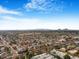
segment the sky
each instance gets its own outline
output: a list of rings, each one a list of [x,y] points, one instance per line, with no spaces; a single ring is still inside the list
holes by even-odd
[[[79,0],[0,0],[0,30],[21,30],[36,29],[66,29],[64,28],[79,30]]]

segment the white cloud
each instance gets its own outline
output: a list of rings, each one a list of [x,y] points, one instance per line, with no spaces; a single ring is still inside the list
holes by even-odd
[[[64,21],[64,22],[59,21],[61,22],[57,21],[59,22],[56,21],[52,22],[54,21],[49,21],[37,19],[33,19],[21,18],[17,18],[9,16],[3,16],[1,21],[0,19],[0,30],[20,30],[24,29],[22,30],[26,29],[24,30],[31,29],[57,29],[61,28],[62,29],[66,28],[71,29],[79,29],[78,25],[79,27],[79,24],[74,22],[70,23],[69,21],[69,23]],[[75,23],[75,24],[74,25],[74,23]]]
[[[1,6],[0,7],[0,14],[9,14],[20,15],[20,12],[15,11],[11,10],[9,10]]]
[[[38,11],[43,12],[52,12],[53,13],[62,11],[63,9],[64,4],[63,4],[61,0],[31,0],[31,2],[27,3],[25,6],[26,10]]]

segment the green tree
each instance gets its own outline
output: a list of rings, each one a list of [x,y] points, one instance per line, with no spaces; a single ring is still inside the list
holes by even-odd
[[[71,58],[67,53],[65,56],[64,54],[64,59],[71,59]]]

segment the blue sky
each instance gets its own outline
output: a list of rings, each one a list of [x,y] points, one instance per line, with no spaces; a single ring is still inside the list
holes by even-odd
[[[62,29],[66,28],[71,29],[79,29],[79,22],[78,24],[79,20],[79,0],[0,0],[0,30],[16,30],[27,29],[25,30],[30,29],[60,29],[58,28]]]

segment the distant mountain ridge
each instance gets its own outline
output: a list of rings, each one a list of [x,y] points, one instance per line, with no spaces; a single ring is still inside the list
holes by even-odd
[[[67,29],[53,29],[55,30],[51,29],[27,29],[29,30],[25,29],[27,30],[0,30],[0,32],[10,31],[14,32],[15,31],[79,31],[79,30],[75,30]]]

